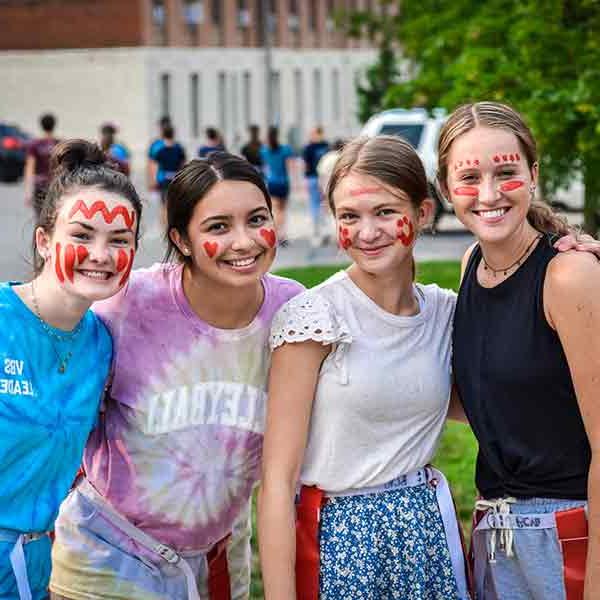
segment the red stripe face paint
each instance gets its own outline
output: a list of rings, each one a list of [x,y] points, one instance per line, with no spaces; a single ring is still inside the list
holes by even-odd
[[[55,248],[56,252],[55,259],[55,271],[58,279],[60,283],[64,283],[65,278],[63,274],[60,262],[61,262],[61,244],[57,242]]]
[[[104,201],[95,201],[88,209],[88,207],[83,200],[78,200],[73,207],[69,214],[69,218],[72,218],[77,212],[81,212],[86,218],[91,220],[97,212],[101,213],[105,222],[110,225],[118,215],[122,216],[127,227],[131,230],[135,221],[135,210],[130,210],[124,205],[117,205],[116,207],[109,211]]]
[[[124,271],[127,267],[129,263],[128,256],[124,249],[119,249],[116,267],[117,272],[120,273]]]
[[[339,231],[338,241],[340,246],[346,251],[352,244],[349,236],[349,232],[348,228],[340,226]]]
[[[454,189],[453,192],[454,195],[465,196],[475,197],[479,195],[479,192],[477,188],[473,186],[462,186]]]
[[[274,230],[270,229],[264,229],[264,228],[259,230],[260,236],[266,241],[270,248],[274,247],[276,243],[276,235]]]
[[[209,258],[213,258],[217,252],[218,248],[218,246],[217,242],[210,242],[206,241],[208,242],[204,242],[203,247],[204,248],[206,253]]]
[[[371,187],[367,187],[357,188],[349,191],[349,196],[354,197],[365,194],[373,194],[379,192],[382,188],[379,186],[375,186]]]
[[[129,254],[128,263],[125,268],[125,271],[119,282],[119,286],[123,286],[129,278],[131,270],[133,265],[135,253],[133,249],[130,249]],[[124,252],[122,249],[120,252]],[[120,260],[120,253],[119,258]]]
[[[76,258],[76,253],[75,248],[72,244],[68,244],[65,248],[65,273],[69,281],[73,284],[74,273],[74,269]]]
[[[88,251],[86,247],[80,245],[76,247],[77,259],[77,264],[80,265],[88,256]]]
[[[520,188],[524,186],[525,185],[523,181],[515,180],[512,180],[502,183],[499,187],[502,192],[510,192]]]
[[[397,235],[397,239],[401,242],[403,246],[408,247],[412,244],[415,238],[414,228],[412,222],[405,216],[401,217],[403,218],[397,220],[397,226],[398,230]]]

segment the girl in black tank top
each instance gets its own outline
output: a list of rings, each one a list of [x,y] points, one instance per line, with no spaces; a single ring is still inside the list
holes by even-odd
[[[457,389],[479,445],[475,482],[483,498],[475,504],[482,518],[473,533],[475,595],[486,600],[534,600],[584,598],[590,600],[600,585],[600,460],[594,457],[593,449],[600,447],[600,322],[600,268],[592,256],[573,253],[557,256],[554,239],[569,232],[568,227],[549,210],[533,201],[538,172],[535,141],[521,117],[510,107],[489,101],[461,106],[453,112],[440,133],[438,178],[442,189],[454,205],[456,216],[479,239],[465,266],[454,319],[453,346],[453,369]],[[589,497],[589,521],[583,509]]]

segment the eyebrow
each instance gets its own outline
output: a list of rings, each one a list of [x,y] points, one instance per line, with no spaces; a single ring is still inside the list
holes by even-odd
[[[88,224],[78,221],[70,221],[68,225],[78,225],[88,231],[96,231],[96,228]],[[128,228],[120,228],[122,229],[110,230],[110,234],[117,234],[132,233],[132,230]]]
[[[201,226],[213,220],[222,221],[224,220],[227,221],[231,220],[232,215],[217,215],[206,218],[203,222],[202,220]],[[248,213],[248,216],[258,213],[263,211],[268,212],[268,208],[265,206],[261,206],[256,208],[255,208]]]

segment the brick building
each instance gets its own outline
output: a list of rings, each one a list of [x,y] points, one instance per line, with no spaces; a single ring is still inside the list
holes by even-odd
[[[179,136],[192,155],[205,127],[213,124],[222,130],[229,145],[235,148],[244,140],[248,123],[279,123],[283,138],[299,145],[313,125],[322,123],[329,137],[350,135],[357,132],[355,79],[375,55],[365,40],[349,40],[333,28],[336,10],[369,8],[373,0],[0,0],[0,77],[4,93],[0,94],[0,120],[15,122],[34,132],[38,114],[49,109],[58,115],[61,135],[95,137],[101,121],[114,121],[120,126],[120,137],[134,150],[138,166],[143,162],[144,149],[155,132],[157,119],[163,114],[171,114]]]

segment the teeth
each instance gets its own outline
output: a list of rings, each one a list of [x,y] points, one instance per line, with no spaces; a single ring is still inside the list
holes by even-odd
[[[227,262],[233,266],[238,267],[243,267],[248,266],[254,263],[256,259],[257,258],[253,257],[251,258],[243,259],[227,261]]]
[[[109,278],[109,273],[101,271],[79,271],[80,273],[81,274],[89,278],[105,280]]]
[[[498,209],[485,211],[478,211],[480,216],[487,218],[494,218],[503,216],[507,211],[507,209],[503,208],[502,209]]]

